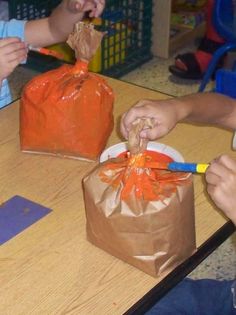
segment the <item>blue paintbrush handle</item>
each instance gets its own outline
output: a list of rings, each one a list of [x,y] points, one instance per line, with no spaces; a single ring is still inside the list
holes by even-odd
[[[208,168],[209,164],[191,163],[172,162],[171,162],[168,165],[168,170],[175,171],[185,172],[198,173],[205,173],[207,168]]]

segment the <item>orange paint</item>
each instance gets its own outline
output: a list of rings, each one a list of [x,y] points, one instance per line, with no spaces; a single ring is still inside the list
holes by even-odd
[[[159,162],[164,164],[173,161],[173,159],[164,154],[148,150],[143,153],[128,157],[127,152],[125,152],[120,154],[117,159],[110,161],[103,165],[100,173],[99,174],[101,180],[116,188],[122,183],[123,187],[121,191],[121,200],[127,200],[133,193],[137,199],[141,198],[145,200],[163,200],[171,196],[177,190],[177,186],[187,184],[189,175],[179,172],[171,172],[167,170],[152,168],[154,166]]]
[[[151,150],[145,150],[144,152],[148,158],[149,156],[150,158],[150,160],[157,162],[173,162],[173,159],[167,155],[162,153]],[[120,158],[128,158],[128,151],[126,151],[121,153],[117,156]]]
[[[21,98],[20,119],[20,131],[21,149],[25,151],[32,151],[49,153],[67,156],[81,157],[91,159],[96,159],[101,153],[113,128],[113,105],[114,97],[112,89],[108,86],[105,80],[98,75],[88,72],[88,64],[79,60],[74,66],[68,65],[64,65],[57,69],[41,74],[30,81],[25,87]]]

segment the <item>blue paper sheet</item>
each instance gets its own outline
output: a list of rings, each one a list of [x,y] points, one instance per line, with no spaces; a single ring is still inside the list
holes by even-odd
[[[29,200],[20,196],[15,196],[0,205],[0,245],[1,245],[15,236],[34,223],[52,211],[52,210]]]

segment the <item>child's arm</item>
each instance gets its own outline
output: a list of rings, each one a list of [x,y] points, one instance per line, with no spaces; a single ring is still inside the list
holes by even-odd
[[[236,161],[226,155],[223,155],[211,162],[210,166],[208,168],[206,173],[207,191],[214,202],[233,222],[236,226],[236,207],[235,209],[236,203]]]
[[[195,94],[173,99],[156,101],[144,100],[139,101],[136,105],[123,115],[121,123],[121,130],[126,139],[131,125],[137,118],[153,118],[154,126],[152,129],[142,130],[140,134],[143,137],[151,140],[159,138],[169,132],[179,121],[205,123],[210,124],[215,124],[219,126],[230,128],[236,130],[236,100],[220,94],[214,93],[203,93],[199,94]],[[214,203],[236,224],[236,161],[225,155],[223,155],[211,163],[206,173],[207,190]]]
[[[36,47],[44,46],[65,41],[70,33],[73,29],[75,23],[81,20],[86,12],[89,12],[90,17],[97,16],[102,13],[105,5],[105,0],[63,0],[61,4],[56,8],[55,8],[50,17],[37,20],[29,21],[26,23],[25,32],[25,39],[26,43]]]
[[[130,127],[133,121],[134,121],[138,118],[146,117],[153,118],[154,126],[152,130],[144,130],[140,132],[141,137],[153,140],[162,137],[172,130],[178,122],[182,121],[189,122],[195,122],[212,124],[233,129],[236,129],[236,101],[233,99],[223,95],[215,93],[201,93],[165,100],[141,100],[123,115],[121,122],[121,131],[125,138],[127,138]]]

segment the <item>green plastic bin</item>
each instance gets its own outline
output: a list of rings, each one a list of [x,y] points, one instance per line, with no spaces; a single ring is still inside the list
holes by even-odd
[[[152,26],[152,14],[153,0],[107,0],[105,9],[102,15],[101,23],[97,28],[106,32],[101,48],[101,57],[99,69],[100,73],[113,77],[119,77],[131,71],[152,58],[151,50]],[[31,20],[48,16],[51,12],[61,1],[57,0],[46,1],[46,0],[17,0],[13,1],[9,1],[9,14],[10,18],[23,19]],[[51,57],[39,56],[39,54],[33,54],[29,60],[28,65],[36,70],[43,71],[58,67],[62,63]]]
[[[102,42],[101,73],[113,77],[119,77],[131,71],[152,58],[151,50],[152,40],[152,14],[153,0],[106,0],[106,7],[102,16],[102,28],[108,33]],[[114,32],[115,36],[112,36]]]
[[[51,13],[52,9],[56,7],[61,1],[62,0],[10,0],[9,2],[8,0],[9,10],[9,18],[15,18],[21,20],[31,20],[46,17]]]

